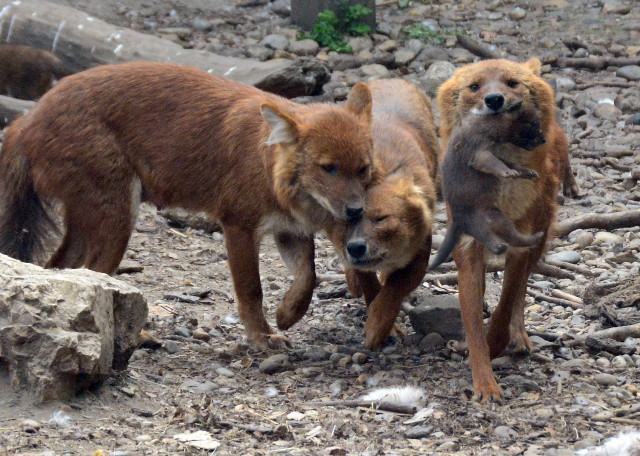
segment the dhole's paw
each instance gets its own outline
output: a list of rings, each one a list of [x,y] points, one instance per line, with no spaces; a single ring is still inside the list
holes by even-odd
[[[308,308],[308,304],[304,306],[297,306],[294,304],[287,303],[286,300],[278,307],[276,314],[276,319],[277,327],[281,330],[287,330],[301,319],[305,314]]]
[[[269,334],[262,333],[260,334],[255,334],[251,337],[249,337],[249,342],[258,346],[264,349],[285,349],[292,348],[293,344],[290,339],[283,335],[273,333]]]
[[[519,176],[520,178],[527,179],[531,180],[539,178],[539,174],[535,171],[530,169],[525,169],[527,170],[523,170],[519,171]]]
[[[364,344],[368,349],[377,351],[382,348],[389,335],[388,333],[373,330],[365,328],[365,340]]]
[[[513,353],[522,356],[528,355],[532,352],[533,346],[529,337],[523,330],[514,335],[512,339],[509,344],[509,350]]]
[[[473,401],[483,404],[488,403],[495,403],[501,405],[504,403],[504,399],[502,395],[502,390],[493,376],[477,383],[474,382],[474,390]]]

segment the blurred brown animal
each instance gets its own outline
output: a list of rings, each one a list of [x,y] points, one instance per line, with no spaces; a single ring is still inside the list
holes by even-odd
[[[37,100],[53,86],[53,82],[71,74],[70,70],[55,56],[47,51],[22,45],[10,44],[1,44],[0,49],[0,95],[5,95],[15,98],[27,100]]]
[[[540,60],[534,57],[523,64],[505,60],[487,60],[458,68],[452,77],[440,87],[437,100],[441,115],[441,134],[446,145],[459,122],[469,114],[480,116],[500,114],[519,103],[535,106],[539,110],[542,133],[547,142],[531,151],[520,150],[509,144],[502,145],[499,157],[507,157],[518,165],[531,169],[540,176],[536,180],[514,179],[501,179],[498,209],[514,222],[517,229],[523,233],[544,232],[540,244],[529,249],[512,247],[507,250],[502,292],[498,305],[492,315],[486,339],[483,327],[483,298],[485,290],[485,247],[477,241],[467,238],[467,242],[460,242],[452,254],[458,269],[460,304],[468,346],[476,400],[502,402],[502,393],[493,373],[489,359],[497,356],[510,344],[516,352],[528,353],[531,349],[531,343],[524,327],[524,310],[527,281],[532,269],[543,253],[557,206],[556,198],[564,170],[556,164],[568,161],[568,144],[565,134],[557,122],[553,90],[540,76]]]
[[[375,183],[367,192],[364,215],[360,221],[343,225],[335,224],[329,234],[336,248],[345,261],[347,278],[351,292],[355,295],[362,291],[368,306],[368,315],[365,327],[365,345],[372,349],[380,349],[391,332],[403,301],[421,282],[426,271],[431,249],[431,229],[435,198],[434,182],[440,150],[431,111],[431,102],[421,89],[403,79],[374,80],[368,83],[373,99],[373,134],[375,161]],[[375,274],[381,272],[382,285]]]
[[[0,160],[0,187],[4,208],[0,221],[0,251],[23,261],[32,261],[52,226],[46,202],[62,202],[66,230],[62,243],[46,264],[47,268],[85,268],[113,274],[125,252],[141,199],[162,206],[179,206],[188,210],[206,211],[223,226],[232,277],[237,297],[239,315],[250,341],[264,346],[288,343],[286,338],[274,335],[264,316],[259,271],[259,239],[264,233],[272,232],[281,255],[296,277],[277,313],[278,327],[289,328],[307,311],[315,283],[313,232],[336,220],[359,216],[363,210],[365,191],[372,174],[371,97],[366,84],[355,85],[348,102],[341,106],[326,104],[299,105],[278,96],[186,66],[143,62],[97,67],[64,79],[42,98],[34,109],[8,127]]]

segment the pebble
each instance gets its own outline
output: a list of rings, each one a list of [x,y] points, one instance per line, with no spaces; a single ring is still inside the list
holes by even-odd
[[[259,367],[259,371],[266,374],[273,374],[284,371],[293,369],[287,354],[276,354],[267,358],[260,363]]]
[[[598,244],[606,243],[615,244],[623,242],[623,238],[620,236],[613,233],[607,232],[599,232],[595,234],[595,243]]]
[[[174,341],[168,340],[170,341],[166,341],[165,346],[166,351],[171,354],[176,354],[179,350],[179,345]]]
[[[580,247],[581,248],[585,248],[589,246],[593,243],[594,239],[594,235],[592,233],[588,232],[582,232],[576,237],[575,241]]]
[[[371,39],[367,37],[354,37],[349,39],[347,43],[352,49],[353,53],[355,54],[359,53],[364,50],[369,50],[373,47],[373,43]]]
[[[611,366],[614,368],[626,368],[628,367],[627,362],[623,356],[615,356],[611,361]]]
[[[635,81],[640,80],[640,66],[636,65],[629,65],[618,68],[616,72],[616,76],[624,78],[631,81]]]
[[[140,435],[135,437],[135,440],[138,442],[148,442],[152,440],[152,437],[149,435],[143,434],[145,435]]]
[[[581,254],[575,251],[567,250],[568,251],[563,251],[555,253],[549,256],[549,258],[555,261],[560,261],[575,264],[579,263],[581,260]]]
[[[594,109],[594,115],[598,118],[605,120],[617,121],[617,120],[623,112],[613,104],[609,103],[598,103]]]
[[[572,79],[564,77],[558,77],[554,80],[556,81],[556,85],[557,91],[561,93],[565,93],[575,89],[577,85],[575,81]]]
[[[191,332],[185,327],[183,327],[179,326],[181,327],[176,327],[174,330],[174,334],[179,336],[187,338],[191,336]]]
[[[357,352],[352,355],[352,362],[359,365],[361,364],[365,364],[367,361],[367,355],[361,352]]]
[[[616,376],[609,374],[605,373],[601,373],[594,376],[594,380],[600,385],[603,386],[613,386],[618,384],[618,379]]]
[[[248,58],[254,58],[262,61],[267,60],[272,56],[274,50],[258,45],[251,45],[246,47],[245,52]]]
[[[360,68],[361,72],[366,76],[376,78],[384,78],[389,77],[390,74],[388,69],[384,66],[379,64],[368,64],[370,65],[365,65]]]
[[[199,17],[195,17],[192,21],[192,26],[194,29],[198,31],[205,32],[211,31],[213,27],[210,21],[206,19]]]
[[[224,367],[219,367],[215,369],[215,372],[219,375],[225,376],[230,378],[235,376],[235,373],[229,369]]]
[[[601,357],[597,359],[595,363],[598,368],[602,369],[606,369],[610,367],[611,365],[611,363],[609,359],[602,357]]]
[[[518,433],[513,429],[507,426],[497,426],[494,431],[494,435],[500,439],[505,440],[517,437]]]
[[[38,421],[30,419],[26,419],[22,421],[21,426],[23,431],[27,433],[35,433],[39,430],[40,426],[40,424]]]
[[[201,340],[206,342],[210,340],[211,336],[208,332],[201,328],[197,328],[197,329],[193,331],[192,336],[194,339]]]
[[[416,426],[408,429],[404,434],[406,438],[415,439],[420,439],[428,437],[432,433],[434,426],[429,425],[425,426]]]
[[[419,347],[422,351],[429,352],[433,352],[445,346],[445,341],[443,337],[438,333],[434,332],[424,336],[419,343]]]
[[[437,450],[442,452],[447,451],[456,451],[458,450],[460,446],[458,442],[456,441],[449,441],[443,443],[436,448]]]
[[[289,44],[288,38],[282,35],[276,34],[268,34],[258,43],[262,46],[275,50],[281,50],[286,49]]]
[[[586,364],[584,360],[580,359],[572,359],[561,363],[560,367],[563,369],[574,370],[580,370],[586,367]]]
[[[294,54],[302,56],[306,56],[313,55],[317,54],[320,48],[319,44],[315,40],[309,39],[302,39],[304,40],[295,41],[290,44],[288,48],[288,51]]]
[[[519,7],[516,7],[508,13],[509,18],[512,20],[521,20],[525,18],[527,14],[527,11]]]
[[[398,45],[397,41],[393,40],[387,40],[377,45],[377,49],[382,52],[391,52],[395,51],[398,47]]]

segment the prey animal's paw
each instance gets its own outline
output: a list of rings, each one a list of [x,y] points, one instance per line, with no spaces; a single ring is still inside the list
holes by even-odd
[[[498,255],[504,254],[507,250],[508,249],[508,245],[503,243],[499,243],[499,244],[489,247],[490,250],[493,254]]]
[[[527,169],[519,171],[519,177],[524,179],[528,179],[531,180],[539,178],[539,174],[535,171],[530,169]]]
[[[509,170],[505,170],[500,173],[500,177],[507,178],[516,178],[520,177],[520,172],[517,170],[511,169],[507,169]]]

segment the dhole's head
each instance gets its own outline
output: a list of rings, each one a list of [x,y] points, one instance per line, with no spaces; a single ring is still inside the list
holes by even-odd
[[[546,136],[554,118],[554,97],[552,87],[539,77],[541,61],[535,57],[524,63],[518,63],[506,60],[487,60],[458,68],[450,79],[439,88],[437,99],[442,119],[443,137],[448,138],[453,127],[460,119],[469,114],[484,116],[494,115],[518,110],[522,106],[533,106],[540,111],[542,132]]]
[[[265,144],[277,146],[274,171],[276,196],[282,205],[288,206],[296,201],[307,200],[319,205],[337,219],[350,220],[359,218],[364,211],[365,192],[372,178],[373,158],[371,132],[371,94],[366,84],[358,82],[343,105],[308,105],[295,111],[267,101],[261,105],[262,114],[271,127],[271,133]]]
[[[415,185],[413,175],[409,168],[402,167],[384,178],[381,182],[370,188],[367,194],[365,215],[359,221],[349,224],[345,231],[342,245],[335,247],[342,248],[341,255],[350,266],[363,270],[392,271],[406,266],[425,243],[427,236],[431,234],[432,216],[431,206],[436,191],[432,189],[427,190],[428,195]]]

